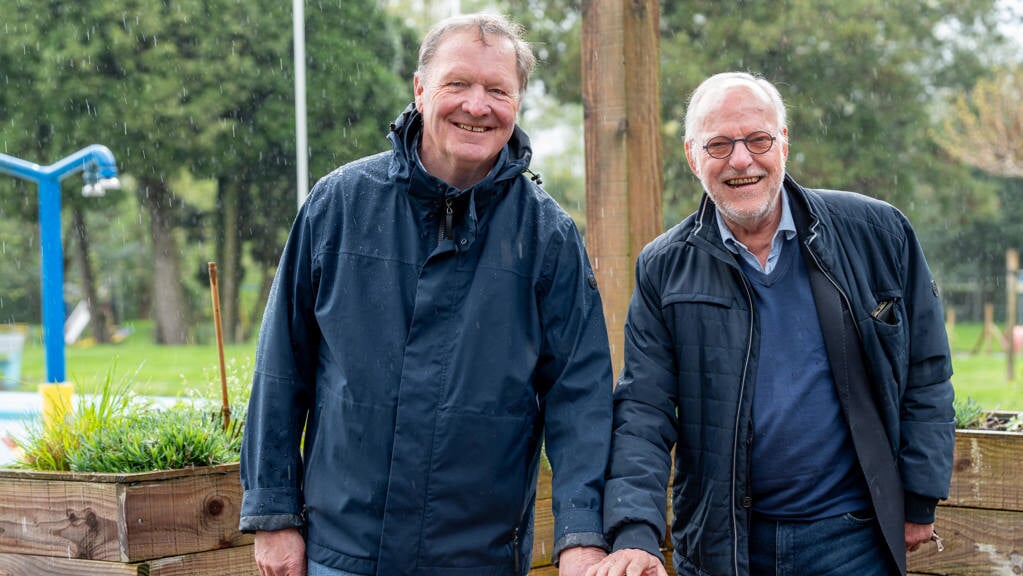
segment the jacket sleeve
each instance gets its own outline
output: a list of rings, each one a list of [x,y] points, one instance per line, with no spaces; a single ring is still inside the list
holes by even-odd
[[[243,490],[240,523],[241,531],[274,530],[303,526],[301,437],[315,388],[315,368],[317,364],[319,332],[313,313],[315,296],[312,243],[308,212],[315,201],[312,195],[299,212],[284,250],[268,299],[259,336],[251,396],[247,412],[241,452],[241,478]]]
[[[624,367],[614,393],[612,452],[605,495],[605,526],[614,549],[639,548],[662,559],[659,546],[665,541],[666,521],[666,498],[671,466],[671,450],[676,441],[677,371],[672,340],[661,313],[661,298],[655,275],[650,274],[650,259],[645,250],[637,261],[635,287],[625,324],[624,345]]]
[[[546,249],[538,296],[543,334],[537,374],[537,387],[543,397],[544,411],[545,449],[553,471],[552,488],[552,504],[555,521],[555,546],[553,552],[555,563],[564,548],[579,546],[598,546],[606,549],[602,523],[602,501],[605,471],[610,444],[611,400],[613,377],[602,305],[594,275],[577,229],[566,215],[560,234]]]
[[[933,522],[936,500],[947,498],[951,476],[955,433],[954,394],[951,382],[952,368],[939,293],[916,237],[908,221],[899,214],[907,238],[902,261],[906,263],[904,288],[906,319],[909,323],[909,365],[900,410],[900,443],[898,460],[906,497],[906,519],[920,523]]]

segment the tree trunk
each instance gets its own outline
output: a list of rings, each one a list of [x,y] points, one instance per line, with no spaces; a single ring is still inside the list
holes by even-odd
[[[83,209],[79,203],[71,202],[73,221],[73,237],[75,241],[75,259],[79,268],[83,291],[90,314],[90,329],[96,343],[104,344],[110,342],[110,336],[107,326],[107,315],[99,299],[90,256],[90,243]]]
[[[251,310],[248,325],[242,339],[244,341],[256,334],[260,328],[265,308],[273,283],[276,268],[264,266],[259,267],[261,277],[259,294]]]
[[[241,189],[244,184],[237,179],[218,178],[218,208],[217,212],[218,230],[216,235],[219,276],[219,287],[221,306],[221,317],[224,340],[229,343],[237,343],[243,337],[240,310],[240,286],[243,276],[242,257],[242,241],[240,231]]]
[[[624,322],[633,287],[633,265],[640,250],[662,230],[661,202],[662,174],[660,143],[658,68],[659,8],[658,0],[585,0],[582,4],[582,58],[586,179],[587,245],[602,296],[614,371],[619,372],[623,363]]]
[[[154,179],[141,179],[138,195],[140,205],[145,207],[150,217],[151,244],[153,269],[152,280],[152,313],[154,321],[154,337],[157,344],[179,345],[187,343],[188,327],[188,311],[181,276],[173,222],[174,198],[164,182]]]

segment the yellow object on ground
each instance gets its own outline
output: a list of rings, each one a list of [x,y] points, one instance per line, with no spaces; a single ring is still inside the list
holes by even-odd
[[[48,383],[39,385],[39,390],[42,401],[42,414],[44,425],[48,427],[61,420],[71,411],[74,386],[72,383]]]

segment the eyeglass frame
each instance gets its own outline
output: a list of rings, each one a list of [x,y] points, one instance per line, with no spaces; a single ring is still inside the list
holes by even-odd
[[[778,138],[765,130],[758,130],[748,134],[742,138],[730,139],[726,136],[720,135],[709,138],[702,147],[711,158],[718,159],[728,159],[734,152],[736,143],[741,141],[751,155],[763,155],[770,151]],[[711,153],[709,147],[710,142],[719,138],[730,140],[730,148],[728,153],[723,156],[716,156]],[[749,140],[754,136],[759,134],[766,134],[770,141],[770,145],[764,150],[760,152],[755,152],[749,148]]]

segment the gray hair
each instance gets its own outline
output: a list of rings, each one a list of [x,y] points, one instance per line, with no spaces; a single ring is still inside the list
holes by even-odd
[[[713,102],[719,101],[727,90],[739,86],[745,86],[751,89],[754,93],[758,93],[775,108],[779,131],[787,126],[786,108],[779,92],[773,84],[762,77],[743,72],[724,72],[712,76],[703,81],[693,92],[690,97],[685,116],[685,142],[695,141]]]
[[[436,24],[426,35],[420,47],[417,73],[428,78],[428,70],[443,40],[451,33],[477,30],[481,42],[488,45],[488,37],[506,38],[513,43],[515,51],[520,93],[524,92],[527,86],[529,77],[535,67],[536,59],[531,47],[524,39],[525,30],[521,25],[511,22],[502,15],[485,13],[452,16]]]

